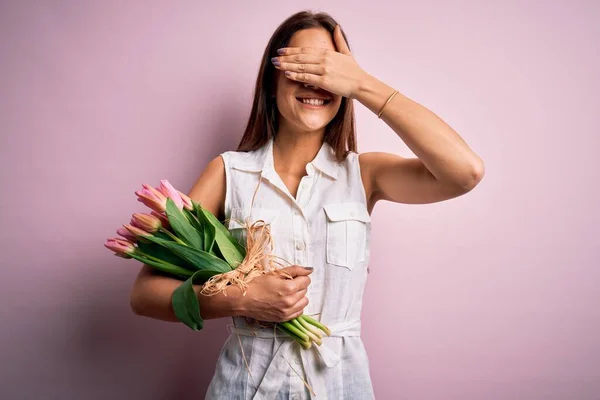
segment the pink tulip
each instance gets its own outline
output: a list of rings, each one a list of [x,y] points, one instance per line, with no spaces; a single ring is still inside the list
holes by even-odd
[[[131,220],[131,225],[138,228],[142,229],[148,232],[154,233],[161,228],[161,221],[156,217],[150,214],[134,213]]]
[[[193,211],[193,205],[192,201],[189,196],[188,196],[178,190],[177,191],[181,198],[183,202],[183,207],[188,210],[191,211]]]
[[[142,229],[129,224],[123,225],[123,227],[132,234],[136,236],[136,237],[151,236],[152,234]]]
[[[166,201],[166,195],[165,195],[159,190],[147,184],[142,184],[143,188],[144,188],[152,192],[157,196],[162,198],[164,196]]]
[[[138,200],[148,207],[158,212],[164,212],[166,209],[166,197],[155,189],[153,188],[146,188],[145,184],[143,190],[134,192],[138,196]]]
[[[115,252],[115,254],[121,257],[126,258],[130,258],[130,254],[135,252],[135,248],[134,244],[126,240],[118,238],[113,238],[107,240],[104,246],[110,250]]]
[[[117,231],[117,234],[121,236],[127,240],[131,242],[135,243],[137,240],[136,236],[132,234],[126,229],[124,227],[120,227]]]
[[[161,180],[159,190],[163,195],[173,200],[177,207],[181,210],[183,209],[183,201],[178,191],[166,180]]]
[[[170,229],[170,224],[168,218],[164,214],[156,212],[157,211],[151,211],[151,215],[152,215],[158,218],[161,222],[162,227],[166,229]]]

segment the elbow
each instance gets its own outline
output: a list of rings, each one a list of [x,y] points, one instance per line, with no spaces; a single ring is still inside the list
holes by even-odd
[[[483,161],[478,157],[468,168],[462,179],[460,180],[459,185],[464,192],[466,193],[472,190],[480,183],[483,178],[485,174],[485,165]]]
[[[478,160],[476,161],[472,167],[470,175],[471,179],[470,178],[471,182],[470,188],[472,189],[480,183],[483,178],[485,174],[485,165],[482,159],[478,158]]]
[[[130,307],[133,314],[140,316],[144,315],[142,304],[139,293],[138,294],[135,288],[131,291],[130,298]]]

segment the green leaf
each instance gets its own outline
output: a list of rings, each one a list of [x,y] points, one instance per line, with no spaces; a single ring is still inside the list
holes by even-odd
[[[195,270],[191,264],[177,255],[173,253],[173,251],[157,243],[152,242],[148,240],[138,240],[138,247],[143,253],[175,265],[188,269]],[[161,232],[158,232],[154,235],[160,239],[173,242],[168,235]]]
[[[167,234],[163,232],[159,231],[158,231],[154,233],[154,236],[157,237],[167,240],[172,240],[172,238]]]
[[[199,232],[202,237],[203,235],[204,227],[201,221],[198,220],[197,216],[193,212],[186,209],[183,209],[182,211],[187,219],[194,228],[195,229]]]
[[[200,314],[200,310],[198,298],[193,286],[196,281],[200,279],[203,271],[198,271],[183,283],[173,292],[172,301],[174,312],[180,321],[192,329],[196,331],[203,329],[203,320]]]
[[[151,259],[142,254],[134,253],[129,256],[160,271],[168,274],[183,278],[187,278],[191,276],[193,272],[181,267],[163,262],[159,262]]]
[[[194,206],[197,218],[203,227],[204,239],[204,251],[214,254],[213,248],[215,241],[216,229],[210,222],[204,213],[202,208],[199,204],[195,203]]]
[[[158,244],[168,249],[189,263],[195,268],[199,270],[212,270],[219,271],[222,273],[230,271],[232,268],[226,262],[219,258],[201,250],[194,249],[194,248],[171,241],[166,240],[151,236],[147,236],[146,239]]]
[[[244,247],[240,245],[225,226],[211,213],[207,210],[202,208],[201,210],[211,225],[215,227],[215,238],[217,254],[220,254],[227,263],[233,268],[237,267],[243,260],[246,254]]]
[[[183,212],[179,210],[173,201],[169,198],[167,198],[166,209],[166,214],[169,220],[169,222],[176,235],[183,241],[195,249],[203,249],[203,236],[190,223]]]
[[[223,273],[223,271],[215,269],[205,269],[197,271],[193,274],[197,277],[197,281],[199,284],[203,284],[207,281],[212,277]]]

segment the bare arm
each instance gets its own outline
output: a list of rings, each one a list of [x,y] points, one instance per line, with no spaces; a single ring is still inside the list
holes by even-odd
[[[387,200],[400,203],[433,203],[462,195],[473,189],[480,181],[484,174],[484,164],[480,157],[472,151],[458,133],[434,113],[425,107],[399,93],[386,105],[382,118],[413,152],[418,158],[404,158],[394,154],[384,153],[365,153],[359,157],[371,209],[378,200]],[[387,85],[371,76],[366,76],[354,97],[376,114],[394,90]]]
[[[394,154],[382,153],[368,153],[360,156],[361,173],[368,198],[370,211],[377,201],[383,199],[400,203],[430,203],[444,200],[461,195],[473,189],[484,176],[484,164],[480,157],[474,153],[456,131],[430,110],[400,93],[391,98],[394,89],[364,71],[355,61],[338,24],[333,33],[336,50],[306,47],[292,47],[280,49],[281,56],[272,59],[276,68],[285,72],[289,79],[302,83],[314,85],[338,95],[355,99],[377,114],[390,98],[382,115],[383,120],[407,145],[417,157],[407,159]]]
[[[131,293],[131,308],[135,314],[170,322],[179,322],[173,310],[171,299],[174,291],[182,282],[179,280],[158,274],[151,267],[144,265],[138,275]],[[241,315],[240,300],[241,294],[237,288],[232,287],[228,289],[228,297],[221,294],[209,297],[199,296],[200,309],[202,318],[206,320],[209,319],[227,317]],[[197,294],[200,288],[195,286]]]

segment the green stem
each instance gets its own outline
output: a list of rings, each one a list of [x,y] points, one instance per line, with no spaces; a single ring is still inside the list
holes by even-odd
[[[303,325],[299,323],[298,318],[295,318],[295,319],[288,321],[300,331],[312,339],[312,338],[309,332],[302,326]]]
[[[307,328],[300,322],[303,318],[295,318],[294,323],[297,327],[301,327],[311,340],[320,346],[321,344],[322,346],[323,342],[321,339],[321,337],[316,335]]]
[[[179,276],[185,277],[189,277],[194,273],[186,269],[149,255],[139,250],[137,250],[133,253],[128,254],[133,258],[141,262],[149,265],[154,268],[166,273]]]
[[[175,235],[166,229],[162,227],[161,226],[160,231],[166,234],[170,237],[176,242],[183,245],[187,245],[185,242],[180,239]]]
[[[305,341],[303,340],[294,333],[289,330],[282,325],[280,324],[276,324],[277,328],[283,332],[288,336],[298,343],[305,349],[309,349],[311,346],[311,342],[309,341]]]
[[[322,344],[322,340],[307,329],[299,322],[299,318],[296,318],[290,321],[294,326],[305,334],[310,338],[310,340],[320,345]]]
[[[307,322],[315,326],[320,329],[324,332],[329,336],[331,335],[331,332],[329,328],[317,321],[311,317],[303,314],[299,317],[302,318]]]
[[[296,341],[302,344],[303,343],[305,343],[305,341],[293,332],[288,329],[280,323],[277,323],[276,326],[278,329]]]
[[[310,341],[310,338],[305,333],[300,330],[290,322],[289,321],[281,323],[281,325],[292,332],[304,341]]]
[[[308,331],[312,333],[320,339],[323,337],[322,332],[312,325],[308,323],[304,320],[305,319],[301,317],[297,318],[298,322]]]

